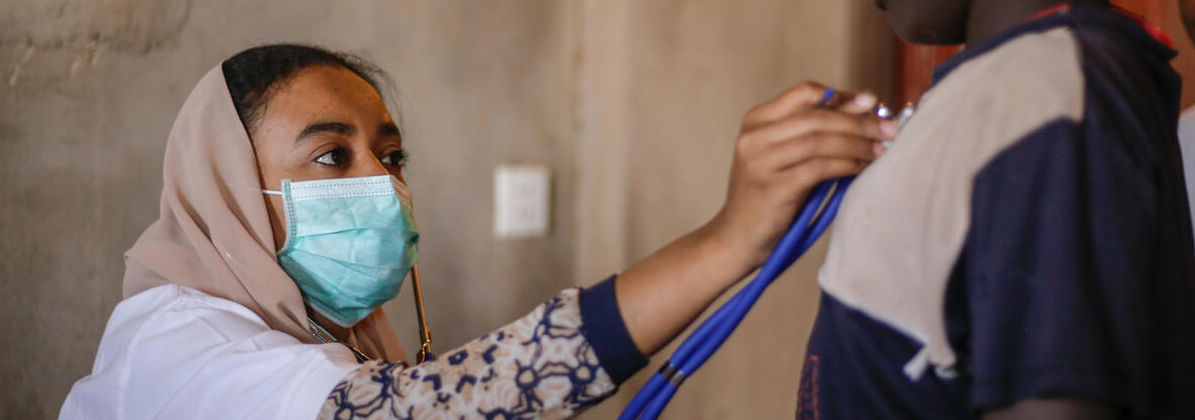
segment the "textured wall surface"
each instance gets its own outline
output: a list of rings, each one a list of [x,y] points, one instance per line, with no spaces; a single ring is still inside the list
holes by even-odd
[[[175,114],[197,79],[222,59],[248,46],[292,40],[365,53],[394,76],[411,163],[408,170],[423,235],[421,265],[431,326],[441,352],[508,322],[566,286],[596,282],[710,218],[723,198],[733,142],[744,110],[795,83],[810,78],[844,86],[886,89],[887,43],[868,1],[828,2],[812,0],[665,0],[646,2],[627,0],[423,0],[331,2],[318,1],[12,0],[0,3],[0,251],[0,384],[0,418],[54,418],[71,383],[88,372],[108,315],[121,297],[122,253],[156,217],[163,148]],[[775,287],[723,352],[686,385],[666,415],[670,418],[782,418],[792,415],[803,343],[818,298],[812,275],[819,262],[811,257]],[[500,241],[491,238],[492,170],[498,163],[543,162],[553,167],[552,233],[543,239]],[[409,289],[386,307],[410,349],[415,336]],[[613,418],[644,378],[641,374],[608,402],[584,414],[585,419]]]

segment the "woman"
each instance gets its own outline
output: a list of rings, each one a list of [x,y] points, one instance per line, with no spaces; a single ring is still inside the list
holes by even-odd
[[[167,143],[160,217],[126,254],[125,299],[116,307],[105,331],[92,373],[74,385],[59,418],[566,418],[609,395],[722,292],[761,264],[812,185],[827,179],[858,173],[884,149],[879,145],[896,131],[867,113],[875,104],[874,95],[840,95],[832,107],[818,107],[826,89],[805,83],[748,113],[736,149],[727,202],[710,222],[660,250],[619,275],[586,290],[566,290],[525,317],[432,361],[410,366],[379,306],[393,296],[414,262],[418,244],[401,165],[405,159],[400,132],[385,107],[369,67],[348,56],[307,46],[273,45],[245,50],[210,71],[197,85],[180,112]]]

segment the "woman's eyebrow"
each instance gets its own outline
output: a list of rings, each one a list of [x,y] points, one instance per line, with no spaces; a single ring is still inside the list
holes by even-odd
[[[349,135],[354,131],[354,127],[350,124],[332,121],[330,122],[318,122],[312,123],[306,126],[297,137],[295,141],[298,142],[302,141],[317,134],[321,134],[326,133],[342,135]]]
[[[401,136],[400,131],[394,122],[390,122],[380,124],[378,129],[378,133],[383,136]]]

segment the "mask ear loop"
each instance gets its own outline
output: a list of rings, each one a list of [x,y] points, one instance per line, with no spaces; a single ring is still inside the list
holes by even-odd
[[[435,360],[435,356],[431,348],[431,333],[427,326],[417,265],[413,265],[411,270],[412,286],[415,304],[421,345],[416,357],[416,364],[431,360]]]

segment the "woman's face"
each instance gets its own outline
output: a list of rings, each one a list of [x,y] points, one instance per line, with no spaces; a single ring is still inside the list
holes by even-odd
[[[401,170],[405,155],[399,131],[376,90],[360,77],[346,68],[317,65],[302,70],[275,87],[275,91],[268,99],[260,118],[250,131],[264,189],[279,190],[284,179],[295,181],[336,178],[393,175],[404,181]],[[286,239],[285,218],[281,196],[266,195],[275,248],[281,248]]]

